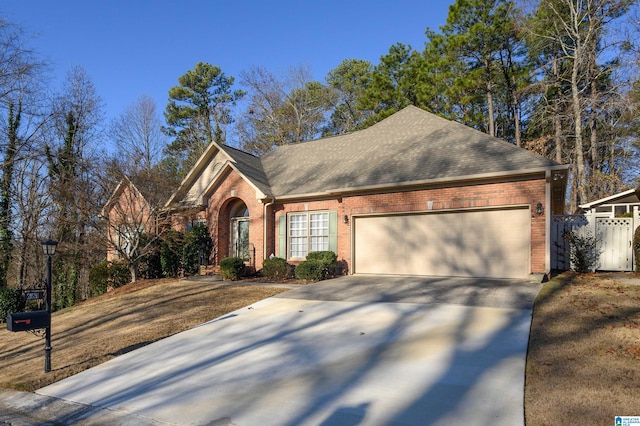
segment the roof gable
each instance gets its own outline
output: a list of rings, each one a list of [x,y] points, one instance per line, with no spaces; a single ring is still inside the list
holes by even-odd
[[[212,142],[207,148],[173,194],[166,203],[166,206],[181,204],[187,206],[203,205],[208,191],[215,184],[228,168],[234,169],[252,186],[256,189],[257,197],[260,198],[266,196],[264,191],[268,191],[268,184],[259,159],[251,154]]]
[[[584,204],[580,205],[579,207],[586,210],[606,204],[613,204],[636,203],[640,202],[640,188],[636,188],[620,192],[611,196],[607,197]]]
[[[106,217],[114,206],[118,203],[119,199],[124,192],[128,189],[134,193],[138,197],[146,203],[149,204],[146,198],[141,192],[138,188],[127,176],[123,176],[110,197],[105,204],[101,212],[102,216]]]

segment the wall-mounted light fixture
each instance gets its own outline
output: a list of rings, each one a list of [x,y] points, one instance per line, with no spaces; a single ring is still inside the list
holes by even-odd
[[[344,224],[348,224],[349,223],[349,219],[348,215],[344,215],[343,219],[344,223]]]
[[[536,208],[536,212],[538,215],[542,215],[544,212],[544,208],[541,202],[538,202]]]
[[[561,180],[564,176],[565,175],[561,172],[554,172],[553,175],[553,179],[554,181]]]

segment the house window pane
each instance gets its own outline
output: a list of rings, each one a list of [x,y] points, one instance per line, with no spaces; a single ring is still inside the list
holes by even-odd
[[[328,234],[329,232],[329,224],[328,213],[324,212],[325,213],[313,213],[309,215],[309,233],[311,237],[309,252],[328,250],[329,242]]]
[[[291,215],[290,218],[290,234],[292,237],[301,236],[306,236],[306,215]]]
[[[329,216],[327,212],[321,212],[319,213],[311,213],[293,214],[289,215],[289,228],[288,232],[289,242],[289,258],[305,258],[308,252],[329,250]]]
[[[306,257],[307,253],[307,237],[292,237],[290,241],[290,248],[291,246],[290,257],[293,258],[302,258]]]
[[[329,244],[329,240],[328,236],[326,237],[319,237],[313,236],[315,237],[311,237],[311,245],[310,250],[311,252],[318,251],[324,251],[328,250]]]
[[[289,245],[290,249],[289,258],[302,258],[306,257],[308,251],[307,232],[307,217],[306,213],[301,215],[291,215],[289,218]]]
[[[309,215],[310,219],[310,235],[314,236],[319,235],[328,235],[328,213],[315,213]]]

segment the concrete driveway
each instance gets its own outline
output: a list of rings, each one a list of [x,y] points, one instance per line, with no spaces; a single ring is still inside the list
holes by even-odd
[[[87,371],[39,390],[38,394],[101,408],[124,419],[145,419],[150,424],[237,425],[424,425],[433,424],[524,425],[523,406],[524,372],[532,304],[540,286],[530,282],[432,278],[351,276],[294,289],[119,357]]]

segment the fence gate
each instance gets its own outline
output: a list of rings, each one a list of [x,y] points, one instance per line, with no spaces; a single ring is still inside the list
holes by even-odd
[[[598,269],[602,270],[617,271],[630,271],[633,269],[632,262],[633,218],[596,218],[596,233],[599,243],[600,252]]]
[[[633,271],[633,254],[632,245],[634,230],[640,223],[640,218],[636,209],[633,218],[620,218],[598,217],[594,214],[570,215],[564,215],[554,216],[552,221],[551,264],[552,269],[565,270],[570,269],[570,248],[568,242],[563,239],[564,232],[573,231],[582,236],[596,236],[598,240],[599,258],[596,270],[621,271]]]

